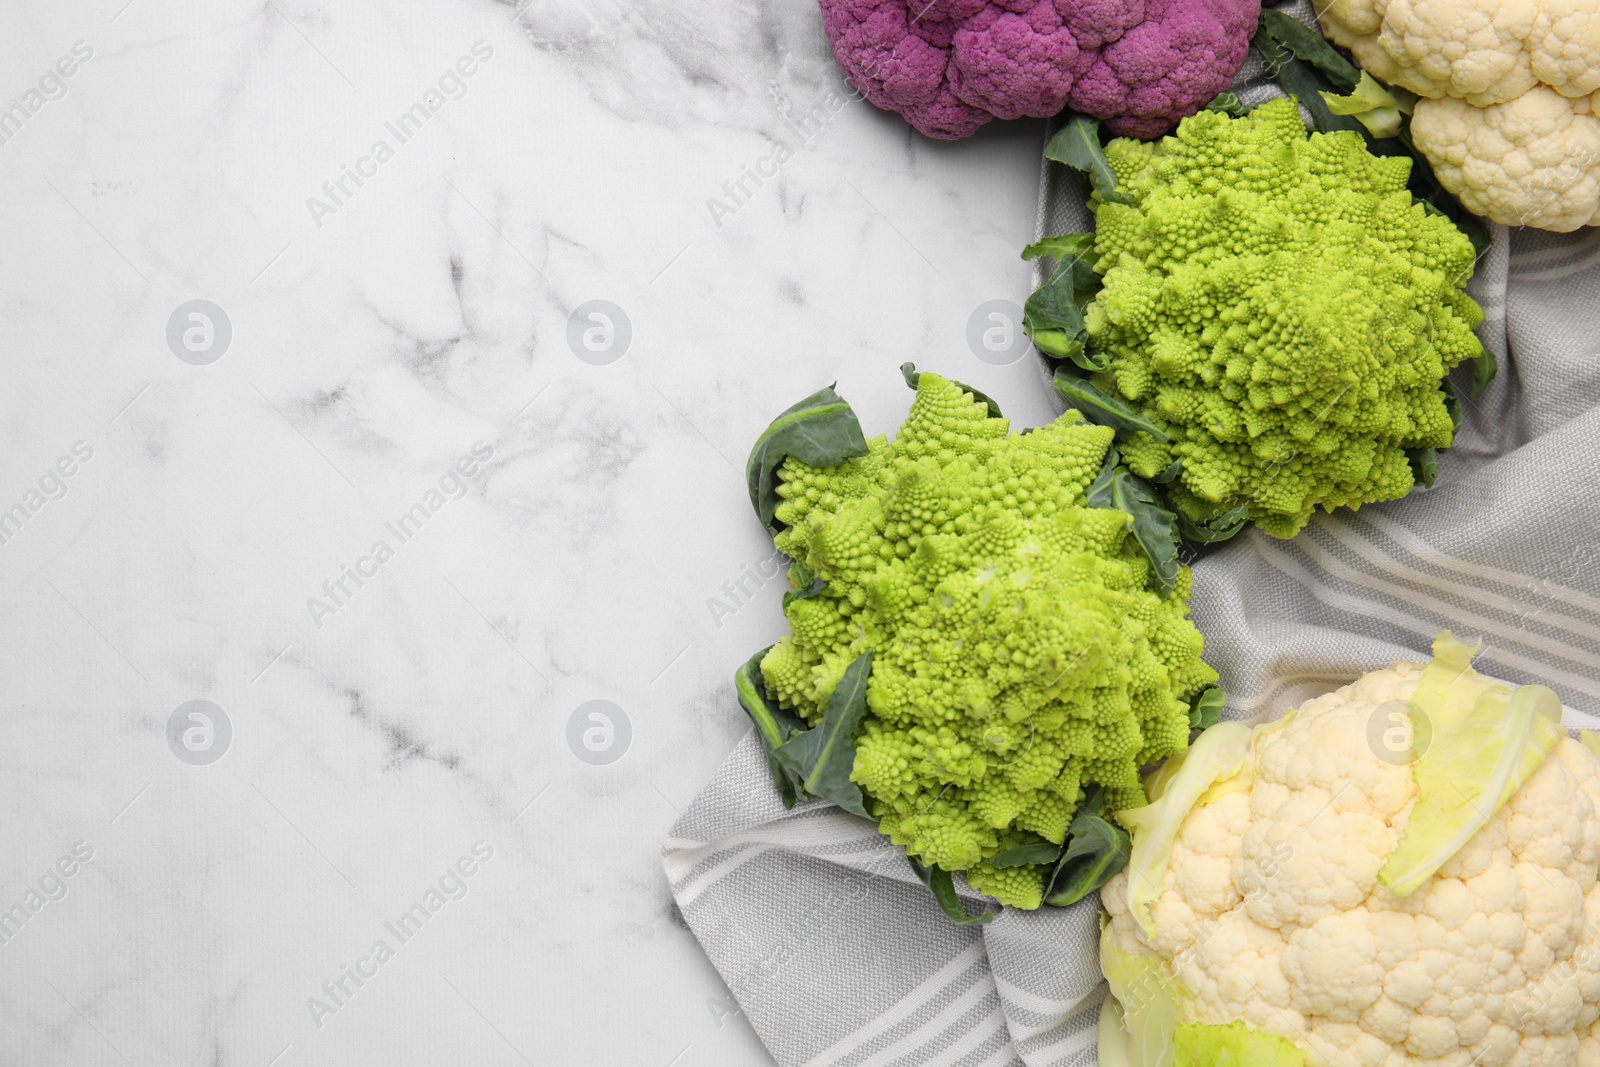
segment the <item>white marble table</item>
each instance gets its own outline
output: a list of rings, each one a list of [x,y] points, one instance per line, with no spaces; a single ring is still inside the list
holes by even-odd
[[[907,359],[982,387],[1023,424],[1047,419],[1051,407],[1027,361],[989,366],[968,349],[968,319],[985,300],[1023,298],[1029,272],[1016,253],[1032,232],[1039,125],[991,129],[962,145],[935,145],[844,94],[812,3],[538,0],[521,11],[486,0],[21,0],[1,13],[0,164],[6,385],[0,431],[0,667],[0,937],[0,1064],[53,1065],[704,1065],[766,1063],[765,1053],[671,906],[658,858],[665,830],[747,728],[728,679],[743,658],[781,632],[780,587],[742,485],[744,452],[771,415],[834,379],[873,433],[893,429],[910,399],[896,366]],[[598,699],[624,711],[607,725],[579,708]],[[626,315],[581,319],[599,299]]]

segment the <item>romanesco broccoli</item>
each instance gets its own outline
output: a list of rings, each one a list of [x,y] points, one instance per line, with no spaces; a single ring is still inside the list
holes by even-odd
[[[965,872],[970,885],[1016,907],[1039,907],[1049,864],[993,868],[985,860],[1025,840],[1061,843],[1088,782],[1102,783],[1111,808],[1143,804],[1138,767],[1186,749],[1189,699],[1218,678],[1200,659],[1202,637],[1185,615],[1191,577],[1182,570],[1174,595],[1154,593],[1150,562],[1131,537],[1126,513],[1087,506],[1086,493],[1111,445],[1113,433],[1070,411],[1052,424],[1018,435],[959,385],[924,372],[909,416],[893,444],[881,437],[866,442],[866,454],[823,469],[789,456],[778,469],[775,545],[825,584],[815,595],[790,598],[786,611],[791,630],[760,662],[766,689],[781,706],[815,726],[845,669],[867,650],[874,656],[851,778],[863,791],[882,831],[926,864]]]
[[[1143,432],[1122,448],[1130,470],[1150,478],[1181,460],[1181,477],[1171,485],[1171,502],[1196,522],[1212,519],[1242,504],[1265,533],[1292,537],[1320,504],[1325,510],[1402,497],[1414,486],[1408,451],[1449,447],[1455,430],[1442,381],[1450,369],[1483,353],[1473,331],[1484,314],[1461,289],[1474,267],[1473,245],[1446,218],[1429,212],[1407,192],[1409,158],[1373,156],[1355,132],[1307,134],[1293,102],[1277,99],[1236,120],[1220,112],[1200,112],[1156,145],[1118,138],[1105,148],[1123,203],[1095,196],[1097,270],[1105,285],[1085,312],[1089,347],[1109,360],[1090,380],[1105,393],[1120,397],[1171,437],[1166,444]]]

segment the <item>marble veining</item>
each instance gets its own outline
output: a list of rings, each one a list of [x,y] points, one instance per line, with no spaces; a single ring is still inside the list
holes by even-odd
[[[735,666],[782,631],[770,550],[744,496],[742,458],[771,415],[833,380],[873,433],[896,427],[910,398],[896,368],[907,359],[980,386],[1025,425],[1053,412],[1030,365],[983,363],[968,345],[969,318],[984,301],[1025,296],[1040,125],[998,125],[959,145],[932,144],[852,97],[830,60],[814,4],[435,0],[94,0],[68,5],[26,0],[0,11],[0,216],[9,252],[0,268],[7,365],[0,471],[0,814],[0,1064],[54,1065],[635,1064],[684,1067],[763,1063],[766,1055],[670,902],[657,857],[667,827],[747,729],[728,682]],[[580,344],[592,300],[622,310],[632,337],[620,358],[600,359]]]

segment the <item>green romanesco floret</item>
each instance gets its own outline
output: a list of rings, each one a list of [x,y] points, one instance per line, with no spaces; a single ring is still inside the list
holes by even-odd
[[[1129,533],[1128,515],[1087,505],[1086,496],[1114,436],[1071,410],[1052,424],[1018,435],[959,385],[924,372],[908,419],[895,440],[869,440],[867,454],[830,468],[812,468],[790,456],[779,469],[776,546],[826,583],[818,595],[790,600],[789,631],[760,664],[767,689],[780,704],[815,725],[844,670],[866,650],[875,653],[852,776],[888,836],[926,864],[968,872],[968,883],[1012,906],[1037,908],[1044,890],[1045,864],[995,870],[983,862],[1016,835],[1061,843],[1087,783],[1102,782],[1114,804],[1143,804],[1137,769],[1187,747],[1189,699],[1218,676],[1201,661],[1202,639],[1186,614],[1191,579],[1184,569],[1172,595],[1157,595],[1149,562]]]
[[[971,888],[980,893],[994,898],[1010,906],[1025,910],[1037,909],[1041,904],[1045,888],[1043,879],[1035,865],[1009,868],[995,868],[984,861],[964,870],[964,876]]]
[[[1134,472],[1148,477],[1182,461],[1171,501],[1196,521],[1213,518],[1242,504],[1265,533],[1292,537],[1319,505],[1326,510],[1403,497],[1414,485],[1408,450],[1448,448],[1454,432],[1442,380],[1452,367],[1483,352],[1473,332],[1484,313],[1461,291],[1476,262],[1470,242],[1446,217],[1430,213],[1407,192],[1410,158],[1373,156],[1355,132],[1306,133],[1294,104],[1278,99],[1237,120],[1211,110],[1192,116],[1157,145],[1117,139],[1105,151],[1131,204],[1092,200],[1097,219],[1096,251],[1105,286],[1085,312],[1091,349],[1110,358],[1108,368],[1091,379],[1102,391],[1120,397],[1172,437],[1166,444],[1141,433],[1122,453]]]

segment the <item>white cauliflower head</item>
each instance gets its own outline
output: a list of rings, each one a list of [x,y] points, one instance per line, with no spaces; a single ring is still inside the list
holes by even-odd
[[[1433,166],[1441,183],[1471,211],[1500,223],[1564,232],[1600,223],[1600,100],[1600,0],[1336,0],[1318,7],[1321,29],[1377,78],[1420,94],[1411,127],[1415,143]]]
[[[1286,1040],[1314,1067],[1600,1067],[1600,758],[1560,734],[1546,705],[1526,739],[1522,762],[1494,810],[1494,773],[1475,775],[1472,805],[1493,817],[1455,825],[1466,844],[1444,846],[1410,895],[1396,895],[1410,856],[1399,846],[1419,805],[1419,782],[1438,783],[1411,764],[1411,706],[1425,677],[1423,666],[1402,662],[1313,701],[1251,737],[1252,756],[1238,771],[1224,767],[1179,824],[1159,886],[1137,893],[1142,823],[1134,818],[1135,861],[1101,891],[1109,917],[1103,936],[1103,955],[1149,967],[1176,998],[1178,1022],[1212,1028],[1243,1022],[1264,1040]],[[1428,793],[1426,801],[1430,819],[1449,798]],[[1251,1062],[1284,1063],[1259,1050]],[[1464,667],[1469,682],[1494,686]]]

